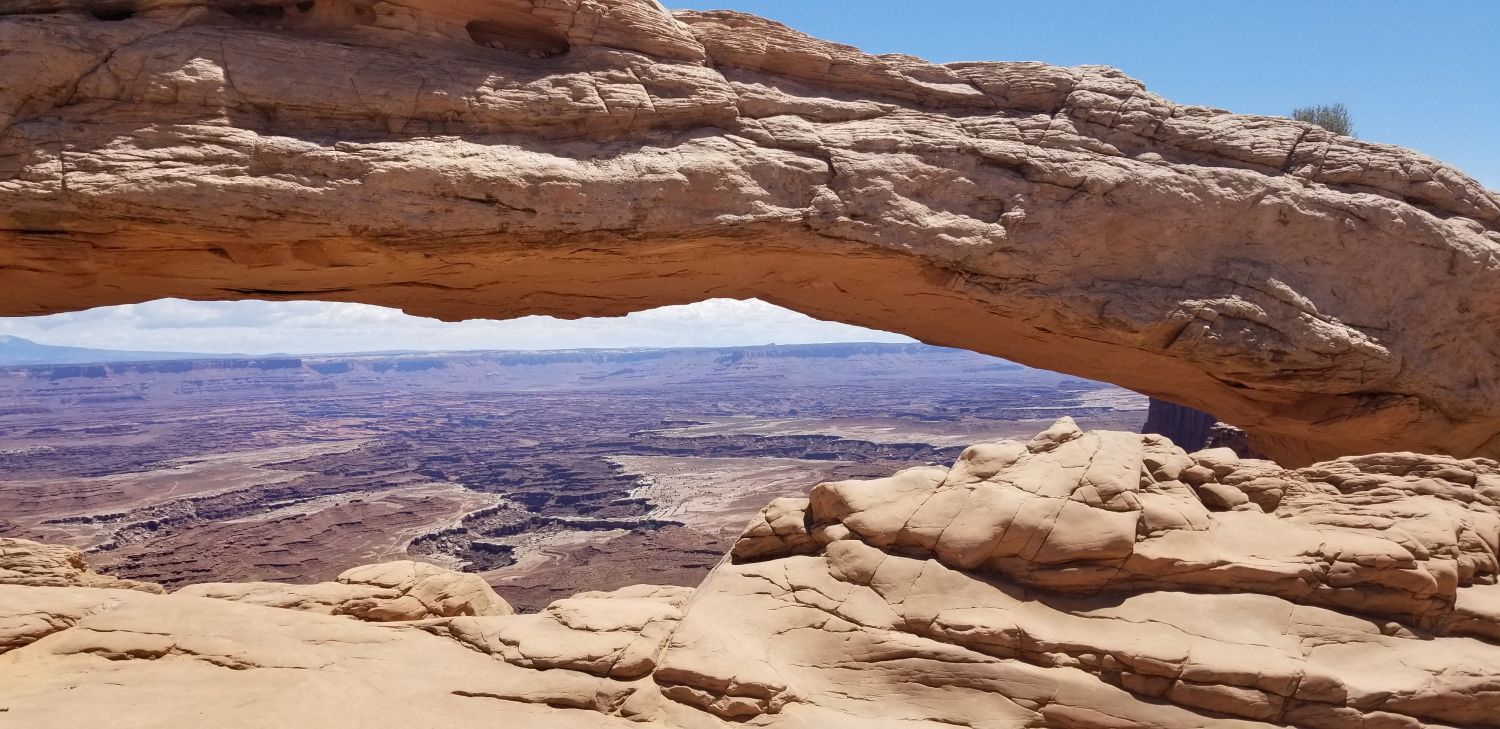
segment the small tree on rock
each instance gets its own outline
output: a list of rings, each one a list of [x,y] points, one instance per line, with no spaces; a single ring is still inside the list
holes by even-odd
[[[1317,105],[1297,108],[1291,113],[1294,119],[1315,124],[1335,134],[1346,136],[1354,136],[1354,125],[1347,109],[1341,102],[1327,105]]]

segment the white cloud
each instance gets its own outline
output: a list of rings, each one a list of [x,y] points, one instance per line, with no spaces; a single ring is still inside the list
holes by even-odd
[[[903,336],[816,319],[757,300],[715,299],[688,305],[664,307],[616,318],[567,321],[537,316],[505,321],[478,320],[450,323],[408,315],[398,310],[368,305],[308,301],[280,302],[245,301],[205,302],[166,299],[41,317],[0,318],[0,332],[49,344],[114,349],[219,353],[318,353],[392,350],[528,349],[718,346],[854,341],[911,341]]]

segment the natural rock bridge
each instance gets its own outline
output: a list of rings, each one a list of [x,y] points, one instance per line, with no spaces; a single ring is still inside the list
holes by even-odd
[[[714,297],[756,297],[811,314],[1112,382],[1209,411],[1250,431],[1256,447],[1291,465],[1344,453],[1401,450],[1500,456],[1500,198],[1448,166],[1402,149],[1333,136],[1308,124],[1172,104],[1112,69],[1019,63],[930,64],[908,56],[871,56],[738,13],[669,13],[650,0],[6,0],[0,3],[0,314],[30,315],[161,298],[358,300],[440,318],[609,315]]]

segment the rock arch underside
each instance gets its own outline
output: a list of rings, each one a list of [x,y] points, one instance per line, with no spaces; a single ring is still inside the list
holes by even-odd
[[[446,319],[610,315],[713,297],[756,297],[811,314],[1103,380],[1201,409],[1245,429],[1271,463],[1215,448],[1190,454],[1161,436],[1082,431],[1066,418],[1032,440],[975,444],[950,467],[918,467],[884,479],[823,484],[769,504],[697,589],[642,586],[560,600],[538,614],[517,615],[479,579],[412,561],[354,568],[328,584],[200,584],[177,592],[94,574],[72,549],[0,538],[0,727],[138,726],[583,727],[1121,728],[1272,727],[1403,729],[1500,726],[1500,463],[1500,199],[1451,167],[1403,149],[1336,136],[1304,123],[1173,104],[1112,68],[1015,63],[932,64],[910,56],[872,56],[741,13],[666,11],[651,0],[0,0],[0,315],[33,315],[165,297],[356,300]]]
[[[648,0],[315,0],[7,0],[0,36],[0,313],[38,314],[156,298],[306,298],[377,303],[440,318],[609,315],[712,297],[758,297],[796,310],[1107,381],[1204,410],[1247,430],[1260,451],[1293,465],[1342,454],[1410,450],[1467,456],[1500,454],[1500,201],[1458,170],[1402,149],[1334,136],[1303,123],[1172,104],[1114,69],[1019,63],[931,64],[910,56],[871,56],[749,16],[724,12],[670,14]]]

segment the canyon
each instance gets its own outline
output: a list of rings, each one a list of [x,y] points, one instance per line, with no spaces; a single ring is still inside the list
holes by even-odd
[[[904,344],[832,344],[708,349],[415,353],[189,359],[0,367],[0,535],[81,547],[96,567],[111,575],[177,587],[205,581],[328,581],[352,565],[413,557],[480,574],[516,607],[532,611],[570,594],[652,581],[696,586],[767,500],[814,482],[883,474],[907,466],[951,461],[970,440],[1025,434],[1066,413],[1098,427],[1140,428],[1146,398],[1106,385],[1028,368],[964,351]],[[69,361],[81,356],[69,349],[50,356]]]

